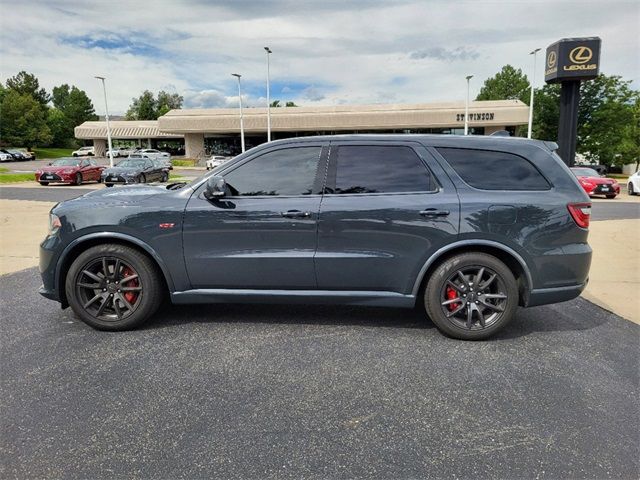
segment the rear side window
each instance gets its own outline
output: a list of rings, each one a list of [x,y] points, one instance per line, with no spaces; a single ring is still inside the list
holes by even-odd
[[[486,190],[548,190],[550,185],[533,164],[524,158],[514,154],[504,152],[449,148],[437,148],[438,152],[442,155],[461,178],[468,184],[476,188]]]
[[[411,148],[403,146],[339,146],[337,154],[337,163],[334,194],[421,192],[432,191],[435,186],[430,173],[417,155]]]

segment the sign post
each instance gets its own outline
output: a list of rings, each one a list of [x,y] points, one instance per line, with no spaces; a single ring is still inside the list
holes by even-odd
[[[598,75],[601,39],[597,37],[588,37],[586,38],[572,38],[562,39],[549,46],[546,51],[545,78],[546,83],[561,83],[560,112],[558,138],[559,149],[558,154],[567,165],[573,166],[575,162],[575,156],[577,133],[578,109],[580,97],[580,81],[593,79]]]

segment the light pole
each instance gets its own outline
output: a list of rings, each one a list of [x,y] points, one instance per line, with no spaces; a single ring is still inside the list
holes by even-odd
[[[464,135],[468,135],[468,128],[469,106],[469,99],[470,83],[470,79],[473,78],[473,75],[468,75],[467,77],[466,75],[467,85],[467,91],[465,107],[465,114]]]
[[[267,102],[267,142],[271,142],[271,128],[270,105],[270,55],[272,52],[269,47],[263,47],[266,52],[267,62],[267,82],[266,86]]]
[[[245,142],[244,133],[243,118],[243,114],[241,94],[241,74],[232,73],[231,75],[237,78],[238,86],[239,101],[240,119],[241,146],[242,153],[246,152],[245,151]]]
[[[95,76],[95,78],[101,80],[103,88],[105,105],[105,115],[107,130],[108,148],[108,152],[110,163],[110,167],[114,167],[113,157],[112,144],[110,127],[108,107],[106,89],[105,81],[105,77]]]
[[[529,111],[528,130],[528,134],[527,138],[530,139],[532,138],[532,126],[533,114],[534,94],[534,90],[536,70],[536,62],[537,52],[541,50],[538,48],[533,51],[529,54],[534,56],[533,68],[533,72],[531,84],[530,89],[531,89]]]

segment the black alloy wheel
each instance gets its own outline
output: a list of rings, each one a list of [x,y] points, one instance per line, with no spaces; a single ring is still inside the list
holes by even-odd
[[[451,257],[436,268],[428,282],[425,292],[425,305],[428,315],[440,330],[446,334],[455,338],[474,340],[487,338],[503,328],[513,318],[518,302],[518,292],[517,283],[513,274],[506,265],[493,256],[482,253],[467,253]]]
[[[124,330],[138,325],[147,319],[156,310],[162,299],[163,284],[158,269],[148,257],[135,249],[123,245],[107,244],[93,247],[80,254],[71,266],[65,282],[65,289],[69,303],[76,314],[86,323],[96,328],[106,330]]]

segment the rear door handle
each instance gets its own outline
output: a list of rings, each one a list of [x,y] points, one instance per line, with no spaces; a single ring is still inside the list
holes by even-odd
[[[290,210],[285,212],[281,212],[281,215],[286,218],[306,218],[310,216],[312,214],[309,212],[305,212],[297,210]]]
[[[440,210],[433,208],[427,208],[429,209],[422,210],[418,213],[422,216],[427,217],[444,216],[448,216],[450,212],[447,210]]]

